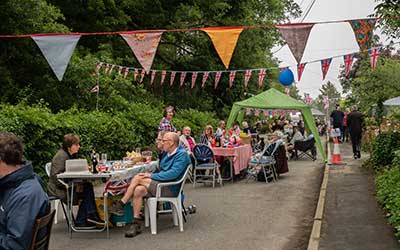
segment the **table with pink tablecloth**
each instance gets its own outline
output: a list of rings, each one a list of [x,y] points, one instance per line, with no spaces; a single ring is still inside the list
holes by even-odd
[[[214,147],[212,149],[214,153],[215,156],[233,157],[233,161],[234,171],[235,175],[239,174],[241,170],[242,170],[246,169],[251,158],[252,154],[252,150],[251,145],[247,144],[241,146],[232,148]]]

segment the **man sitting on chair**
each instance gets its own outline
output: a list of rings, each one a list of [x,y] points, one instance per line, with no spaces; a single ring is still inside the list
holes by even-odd
[[[134,214],[133,223],[125,233],[125,237],[133,237],[142,230],[143,221],[140,216],[140,212],[143,202],[143,198],[148,197],[154,197],[156,194],[157,184],[160,182],[169,182],[178,180],[183,176],[190,161],[188,154],[179,144],[179,136],[175,133],[171,132],[167,132],[163,137],[162,141],[163,145],[163,150],[167,153],[160,162],[159,171],[152,173],[140,173],[133,178],[126,192],[121,200],[116,203],[110,208],[110,212],[121,216],[123,212],[123,207],[132,197]],[[180,187],[179,185],[162,188],[162,196],[169,197],[177,197]]]

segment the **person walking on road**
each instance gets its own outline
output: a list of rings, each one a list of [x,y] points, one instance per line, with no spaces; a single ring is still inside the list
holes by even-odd
[[[343,124],[342,126],[344,115],[343,111],[341,111],[340,106],[339,104],[336,104],[336,110],[332,111],[331,115],[330,116],[332,120],[332,124],[334,129],[338,128],[340,129],[340,133],[339,140],[342,141],[341,138],[342,138],[343,130]]]
[[[360,154],[361,146],[361,140],[363,124],[363,115],[360,111],[359,113],[357,106],[352,106],[352,111],[348,114],[347,119],[347,127],[349,130],[351,138],[353,151],[354,159],[361,158],[361,152]]]

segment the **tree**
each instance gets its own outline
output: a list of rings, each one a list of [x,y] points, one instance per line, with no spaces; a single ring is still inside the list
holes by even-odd
[[[324,106],[323,99],[324,101],[324,96],[328,96],[330,103],[329,110],[328,108],[328,113],[335,109],[335,103],[339,103],[340,97],[341,99],[341,95],[338,91],[334,85],[334,84],[329,81],[325,84],[323,84],[319,90],[321,94],[320,93],[316,99],[315,98],[314,104],[313,106],[319,110],[324,110]]]
[[[380,18],[379,23],[382,28],[383,28],[383,32],[387,35],[393,38],[397,38],[400,37],[400,19],[398,18],[400,15],[400,8],[399,1],[395,0],[384,0],[375,7],[376,15]]]

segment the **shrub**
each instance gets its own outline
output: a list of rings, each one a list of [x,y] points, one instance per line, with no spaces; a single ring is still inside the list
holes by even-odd
[[[400,148],[400,132],[385,132],[387,133],[382,133],[377,136],[376,140],[372,142],[372,153],[371,157],[372,163],[375,169],[379,171],[382,167],[391,164],[394,157],[394,152]]]

